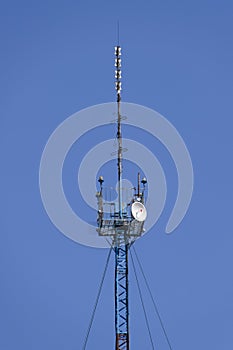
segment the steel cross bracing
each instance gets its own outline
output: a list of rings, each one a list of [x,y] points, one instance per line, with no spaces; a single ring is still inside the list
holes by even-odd
[[[115,316],[116,346],[116,350],[129,349],[128,317],[129,315],[128,308],[128,247],[129,249],[128,243],[124,245],[119,247],[114,247],[115,255]]]

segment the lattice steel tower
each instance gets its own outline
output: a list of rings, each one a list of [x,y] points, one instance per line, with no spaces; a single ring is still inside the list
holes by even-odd
[[[124,349],[129,350],[129,320],[128,297],[128,251],[133,243],[143,232],[143,227],[147,213],[144,205],[145,197],[145,186],[147,182],[144,177],[140,182],[140,175],[138,172],[138,182],[136,187],[132,188],[122,188],[122,162],[123,154],[122,137],[121,122],[122,118],[121,113],[121,48],[119,45],[115,47],[115,87],[117,94],[117,145],[118,143],[117,156],[118,188],[118,197],[116,201],[111,200],[113,190],[103,187],[104,179],[102,176],[99,177],[100,189],[97,193],[98,209],[98,215],[97,220],[98,228],[97,230],[100,236],[105,236],[114,250],[115,254],[115,345],[115,349],[120,350]]]

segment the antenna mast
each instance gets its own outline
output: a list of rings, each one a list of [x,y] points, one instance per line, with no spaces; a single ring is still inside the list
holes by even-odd
[[[116,334],[115,345],[115,350],[129,349],[129,341],[128,320],[129,316],[128,307],[128,255],[129,243],[124,233],[119,231],[119,233],[116,239],[116,244],[114,249],[115,253],[115,330]],[[122,142],[121,119],[120,102],[121,104],[121,47],[119,45],[115,47],[115,68],[116,66],[115,75],[115,88],[117,92],[117,129],[118,151],[118,158],[117,162],[118,170],[118,196],[119,216],[119,220],[123,219],[122,205],[123,207],[122,198]]]
[[[121,114],[120,110],[121,96],[121,57],[120,59],[121,53],[121,48],[119,45],[115,47],[115,68],[116,66],[115,75],[115,88],[117,92],[117,129],[118,151],[118,164],[117,162],[118,168],[118,186],[119,206],[119,216],[122,220],[122,186],[121,188],[122,180],[122,141],[121,120]]]
[[[142,234],[144,222],[147,214],[144,204],[144,196],[146,180],[145,178],[141,182],[143,185],[143,191],[140,190],[140,175],[138,175],[138,193],[133,193],[133,189],[122,189],[122,158],[123,148],[122,149],[121,111],[121,48],[119,44],[115,47],[115,87],[117,94],[117,139],[118,143],[117,158],[118,186],[118,198],[116,202],[110,202],[104,199],[104,193],[108,199],[115,197],[103,187],[104,180],[103,176],[99,176],[100,190],[96,195],[98,204],[98,213],[97,222],[99,235],[111,239],[111,243],[115,253],[115,350],[129,350],[129,321],[128,298],[128,251],[131,245]],[[131,199],[128,198],[131,192]]]

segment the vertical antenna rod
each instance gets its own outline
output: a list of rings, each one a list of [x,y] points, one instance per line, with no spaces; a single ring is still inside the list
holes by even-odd
[[[115,83],[115,88],[117,92],[117,129],[118,151],[118,187],[119,209],[118,207],[119,213],[119,218],[122,219],[122,185],[121,187],[122,179],[122,143],[121,122],[121,114],[120,110],[121,94],[121,57],[120,59],[121,53],[121,48],[119,45],[115,47],[115,68],[116,66],[115,75],[116,80]]]

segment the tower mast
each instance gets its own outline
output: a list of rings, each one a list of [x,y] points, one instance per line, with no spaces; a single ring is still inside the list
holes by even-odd
[[[136,239],[142,235],[144,222],[146,218],[146,209],[144,206],[144,194],[146,179],[142,179],[143,191],[140,190],[140,177],[138,174],[138,193],[135,192],[131,197],[123,195],[132,192],[132,188],[122,190],[122,159],[123,149],[122,147],[121,112],[121,48],[119,45],[115,47],[115,87],[117,94],[117,144],[118,142],[117,157],[118,187],[118,197],[116,201],[108,201],[107,198],[111,198],[115,196],[110,193],[110,195],[105,198],[104,194],[108,193],[107,188],[103,188],[104,176],[99,176],[100,190],[96,195],[98,204],[98,211],[97,222],[98,226],[97,231],[100,236],[110,239],[115,255],[115,346],[115,350],[129,350],[129,321],[128,298],[128,253],[130,246]]]
[[[128,320],[129,316],[128,307],[128,251],[129,245],[128,238],[125,233],[125,230],[121,230],[119,227],[114,248],[115,254],[115,331],[116,335],[115,342],[115,349],[118,350],[124,349],[129,350],[129,331]],[[122,142],[121,119],[120,102],[121,104],[121,48],[119,45],[115,47],[115,68],[116,66],[115,75],[116,80],[115,83],[115,88],[117,92],[117,123],[118,157],[117,161],[118,171],[118,202],[119,218],[121,222],[123,219],[122,186]]]

